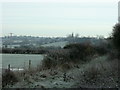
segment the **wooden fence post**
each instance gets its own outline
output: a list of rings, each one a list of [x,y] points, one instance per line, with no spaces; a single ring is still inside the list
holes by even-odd
[[[31,68],[31,60],[29,60],[29,71]]]
[[[10,64],[8,64],[8,71],[10,71]]]
[[[24,71],[25,69],[25,61],[24,63]]]

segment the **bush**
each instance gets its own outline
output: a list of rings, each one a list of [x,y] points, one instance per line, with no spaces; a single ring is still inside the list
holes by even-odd
[[[95,80],[96,78],[97,80],[97,78],[100,73],[100,69],[99,71],[98,66],[97,68],[95,64],[94,66],[90,66],[84,73],[84,77],[86,81],[90,81],[91,82]]]
[[[72,63],[65,63],[61,65],[62,70],[65,72],[73,67]]]
[[[59,66],[65,63],[65,62],[69,62],[70,60],[69,56],[69,52],[66,50],[61,49],[59,50],[55,50],[51,51],[46,55],[48,56],[45,56],[42,62],[42,67],[44,67],[46,69],[55,68],[53,67]]]
[[[104,60],[104,61],[100,59],[100,61],[99,59],[96,63],[95,61],[91,63],[88,63],[85,68],[84,67],[82,71],[79,75],[78,73],[78,77],[77,77],[80,81],[81,86],[83,84],[87,86],[89,86],[89,88],[96,86],[94,87],[98,88],[102,88],[101,87],[105,88],[110,87],[108,88],[113,88],[118,87],[119,83],[117,82],[119,81],[118,76],[119,78],[118,71],[118,60],[108,61],[109,60]]]
[[[102,47],[96,47],[91,45],[87,43],[87,44],[74,43],[72,44],[66,45],[63,49],[53,50],[49,51],[49,52],[46,57],[45,56],[42,62],[42,66],[46,69],[55,68],[57,66],[61,66],[66,63],[78,63],[82,61],[87,61],[89,57],[89,61],[90,59],[90,58],[96,54],[96,53],[102,55],[106,53],[106,49]]]
[[[106,54],[108,51],[106,47],[98,46],[94,47],[94,48],[97,54],[102,55]]]
[[[93,47],[89,44],[84,44],[76,43],[74,44],[70,44],[65,46],[64,49],[69,49],[70,51],[70,57],[73,61],[73,59],[76,60],[76,59],[79,60],[87,60],[85,59],[89,56],[91,56],[95,54],[95,51]]]
[[[46,56],[42,62],[42,66],[45,68],[43,69],[48,69],[52,68],[56,66],[56,62],[54,58],[47,56],[47,58]]]
[[[14,73],[14,72],[6,70],[2,75],[2,87],[5,87],[7,85],[12,85],[17,82],[18,82],[18,76],[17,78],[15,74]]]

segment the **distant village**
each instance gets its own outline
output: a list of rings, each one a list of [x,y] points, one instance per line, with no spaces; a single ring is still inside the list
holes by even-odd
[[[97,37],[79,37],[79,35],[77,34],[74,35],[73,33],[71,34],[70,34],[66,37],[41,37],[25,36],[11,36],[13,35],[9,36],[1,37],[0,38],[2,41],[2,43],[0,45],[1,48],[32,48],[47,47],[59,47],[61,48],[65,46],[66,44],[71,43],[84,43],[88,42],[92,44],[99,45],[99,44],[101,41],[102,39],[102,42],[106,42],[104,38],[104,37],[101,36]]]

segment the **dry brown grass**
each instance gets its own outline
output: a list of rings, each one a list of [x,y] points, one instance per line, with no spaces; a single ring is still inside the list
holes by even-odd
[[[118,87],[118,61],[117,59],[115,60],[110,61],[108,60],[99,60],[98,62],[90,63],[87,65],[86,66],[83,71],[84,73],[81,74],[77,77],[79,78],[83,77],[84,78],[79,80],[83,80],[83,82],[80,83],[83,83],[84,82],[84,85],[88,85],[90,87],[94,86],[97,87],[108,87],[106,88],[110,87],[113,88]]]

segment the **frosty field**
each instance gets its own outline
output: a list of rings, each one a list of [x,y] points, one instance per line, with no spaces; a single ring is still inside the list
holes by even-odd
[[[32,55],[24,54],[0,54],[1,57],[2,55],[2,68],[7,68],[8,64],[12,65],[10,66],[12,67],[17,68],[21,68],[25,67],[23,66],[28,67],[29,60],[31,60],[31,66],[35,66],[34,67],[38,65],[39,63],[40,65],[40,61],[43,59],[43,55],[38,55],[30,54]]]

